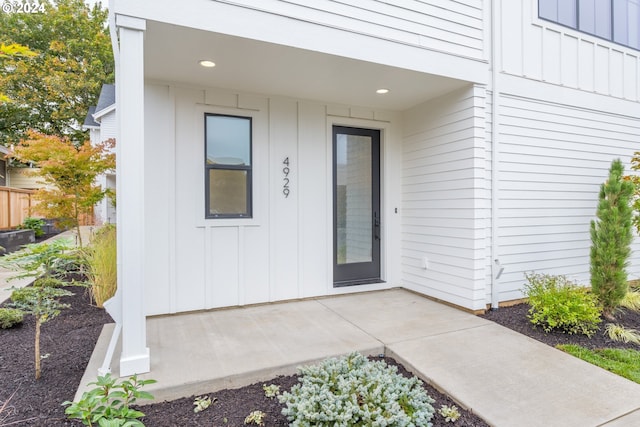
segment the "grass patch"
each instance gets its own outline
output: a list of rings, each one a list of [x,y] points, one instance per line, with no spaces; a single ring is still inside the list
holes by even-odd
[[[557,348],[576,357],[607,370],[618,375],[640,384],[640,351],[629,349],[619,349],[609,348],[592,350],[576,345],[558,345]]]

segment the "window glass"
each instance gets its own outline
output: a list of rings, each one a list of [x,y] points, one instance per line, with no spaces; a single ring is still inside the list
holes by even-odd
[[[614,2],[613,6],[614,10],[614,17],[613,15],[614,23],[613,40],[618,43],[628,45],[628,20],[627,13],[628,5],[626,0],[619,1]]]
[[[585,33],[592,34],[607,40],[640,50],[640,0],[538,0],[538,17],[577,29]]]
[[[247,194],[248,172],[244,170],[236,170],[210,169],[208,178],[209,184],[209,203],[208,210],[210,215],[224,215],[245,216],[249,215]]]
[[[207,164],[250,165],[250,144],[251,122],[250,118],[215,115],[206,115],[206,138]]]
[[[539,0],[539,17],[550,20],[558,23],[558,0]]]
[[[579,30],[604,38],[611,39],[611,4],[610,0],[579,0]]]
[[[629,18],[628,23],[628,45],[633,48],[640,49],[640,0],[629,0],[628,5],[628,14]]]
[[[247,218],[252,217],[252,163],[251,159],[252,141],[252,118],[244,117],[210,114],[205,114],[205,218]]]
[[[576,5],[575,1],[569,0],[558,0],[558,23],[574,28],[577,28],[577,24]]]

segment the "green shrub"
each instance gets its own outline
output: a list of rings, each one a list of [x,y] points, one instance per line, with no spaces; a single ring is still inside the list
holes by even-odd
[[[61,405],[66,406],[65,413],[69,419],[79,419],[84,425],[143,427],[145,426],[139,419],[145,414],[130,407],[139,399],[154,399],[151,394],[140,389],[146,385],[156,383],[154,379],[141,380],[135,375],[118,383],[117,379],[108,374],[104,376],[98,376],[97,381],[88,384],[97,386],[84,394],[78,402],[65,401]]]
[[[30,229],[34,231],[35,237],[42,237],[45,233],[43,227],[45,226],[45,222],[42,218],[28,217],[23,220],[23,223],[19,227],[19,229]]]
[[[98,307],[102,307],[104,302],[114,295],[117,287],[117,253],[116,228],[111,225],[106,225],[99,230],[94,237],[89,248],[87,250],[87,262],[92,295]]]
[[[4,329],[8,329],[13,327],[18,324],[22,323],[24,317],[24,313],[18,309],[4,308],[0,308],[0,328]]]
[[[543,274],[525,273],[528,282],[525,286],[524,292],[529,299],[530,308],[528,317],[533,324],[541,327],[546,331],[558,330],[570,334],[583,334],[590,337],[598,329],[598,325],[601,321],[600,317],[601,309],[596,296],[587,289],[570,281],[564,276],[556,276]]]
[[[429,426],[434,413],[433,400],[422,387],[422,382],[415,377],[406,378],[398,374],[396,366],[389,366],[383,361],[370,361],[359,353],[353,353],[347,357],[328,359],[319,364],[300,368],[300,384],[293,386],[290,392],[285,392],[279,396],[280,402],[287,405],[282,411],[294,427],[323,426],[351,426],[355,425],[378,426]]]

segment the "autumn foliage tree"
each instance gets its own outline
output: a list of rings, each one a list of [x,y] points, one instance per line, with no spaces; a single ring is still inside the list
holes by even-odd
[[[11,156],[20,162],[36,164],[37,168],[33,173],[50,186],[38,190],[35,196],[39,202],[34,209],[38,213],[49,218],[58,218],[62,226],[76,227],[80,246],[82,246],[79,228],[81,216],[91,214],[93,206],[108,195],[108,190],[103,189],[95,183],[97,176],[115,169],[115,155],[110,151],[114,144],[113,140],[94,145],[87,141],[80,145],[73,144],[69,139],[48,135],[34,131],[29,131],[26,138],[16,145]]]

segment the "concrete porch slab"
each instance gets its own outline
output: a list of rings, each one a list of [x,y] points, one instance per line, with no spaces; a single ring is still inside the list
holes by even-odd
[[[322,299],[319,302],[369,334],[386,344],[399,342],[461,330],[478,327],[494,323],[458,309],[436,302],[414,293],[399,288],[386,291],[351,295]]]
[[[356,351],[371,355],[385,352],[420,377],[450,395],[461,405],[474,411],[491,425],[510,427],[546,426],[583,427],[640,425],[640,385],[617,376],[494,323],[465,312],[437,303],[405,290],[393,290],[347,295],[300,301],[151,318],[147,320],[148,345],[151,353],[152,372],[142,376],[159,381],[146,389],[156,396],[155,402],[232,388],[268,380],[277,375],[294,373],[298,366]],[[82,382],[83,386],[96,378],[97,369],[104,357],[112,326],[106,325]],[[85,390],[81,386],[75,399]]]
[[[152,356],[151,373],[140,376],[154,379],[159,382],[144,388],[154,395],[157,401],[167,400],[229,388],[239,387],[272,378],[277,375],[287,375],[295,373],[298,366],[356,351],[366,354],[380,354],[384,352],[383,344],[316,301],[295,302],[152,318],[147,320],[148,347]],[[83,385],[95,380],[95,375],[88,374],[83,379]],[[118,375],[117,363],[112,363],[112,374]],[[103,351],[94,355],[98,359],[105,356]],[[99,366],[101,362],[94,362],[92,356],[92,366]],[[75,397],[81,396],[83,389]]]
[[[553,426],[574,427],[597,426],[640,408],[640,385],[632,382],[497,324],[491,324],[482,327],[392,344],[387,347],[387,352],[429,383],[446,392],[462,405],[471,409],[482,418],[497,426]]]

